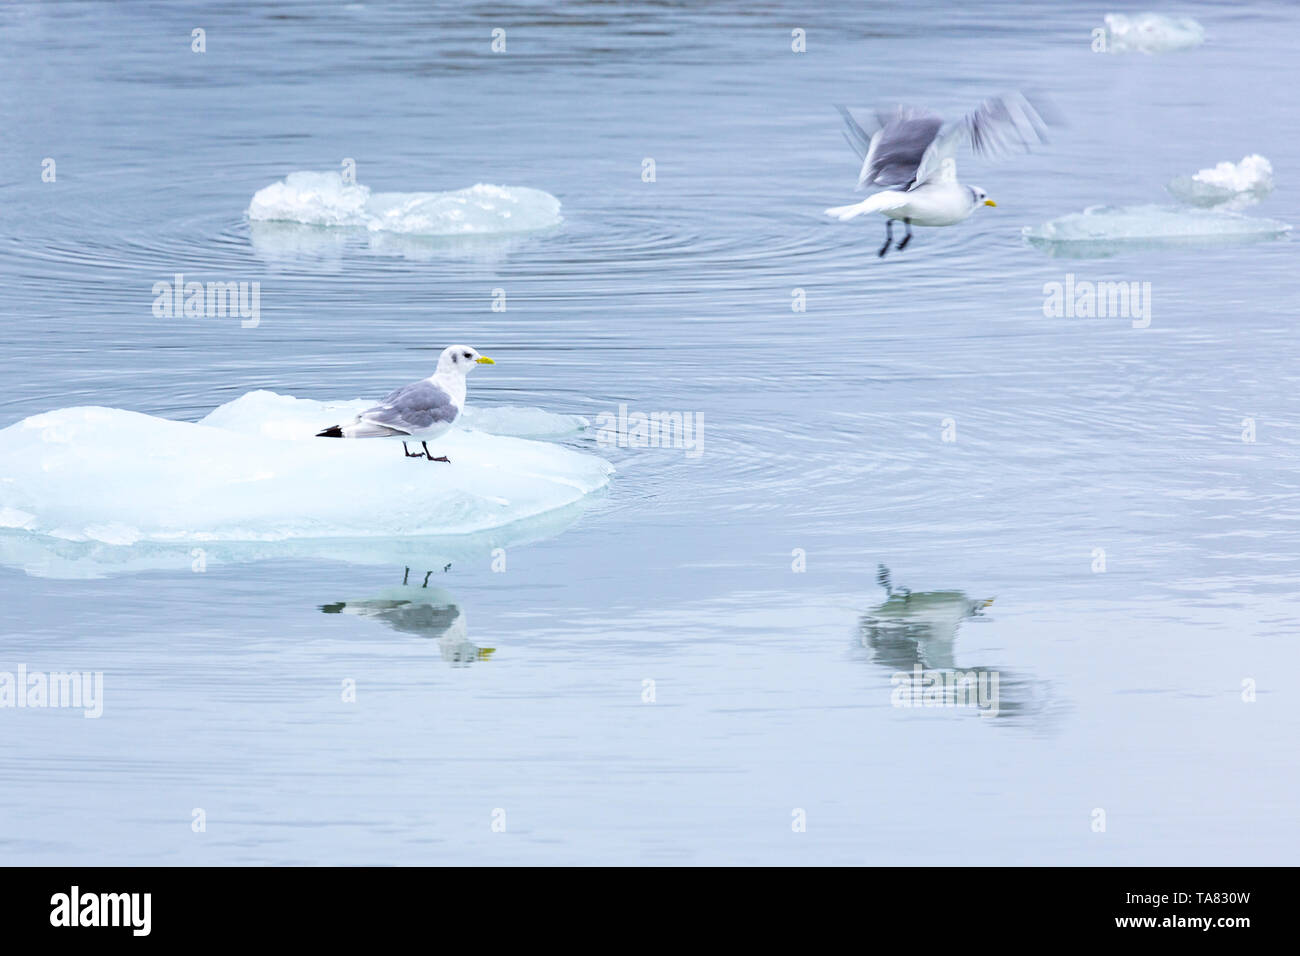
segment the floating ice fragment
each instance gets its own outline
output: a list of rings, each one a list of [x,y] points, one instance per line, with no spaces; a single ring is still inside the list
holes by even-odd
[[[1225,206],[1231,210],[1256,203],[1273,189],[1272,166],[1266,158],[1257,154],[1245,156],[1239,163],[1224,161],[1211,168],[1203,169],[1191,176],[1178,177],[1168,184],[1167,190],[1181,201],[1201,207]]]
[[[257,191],[246,213],[253,222],[278,221],[320,226],[362,227],[370,231],[419,236],[481,236],[517,233],[552,227],[561,222],[559,201],[552,195],[537,189],[480,184],[448,192],[373,193],[364,185],[345,182],[340,172],[291,172],[285,179]]]
[[[1204,29],[1198,22],[1190,18],[1173,18],[1149,12],[1129,16],[1122,14],[1107,14],[1104,18],[1106,34],[1105,51],[1114,54],[1133,52],[1152,54],[1187,49],[1204,43]]]
[[[341,411],[363,407],[367,402],[321,403],[260,390],[217,409],[199,423],[171,421],[120,409],[79,406],[37,415],[0,430],[0,525],[68,541],[121,545],[188,542],[267,542],[288,540],[463,535],[487,532],[565,508],[607,484],[614,468],[603,459],[551,443],[455,428],[437,440],[437,451],[450,457],[452,465],[402,457],[400,443],[385,440],[345,441],[312,438],[314,431],[337,420]],[[530,415],[523,416],[524,428],[534,427]]]
[[[1086,258],[1110,256],[1120,252],[1148,248],[1221,246],[1279,238],[1291,230],[1291,226],[1280,221],[1220,211],[1177,206],[1149,204],[1125,207],[1096,206],[1079,213],[1070,214],[1037,226],[1025,227],[1022,233],[1026,240],[1055,256]]]
[[[258,190],[251,202],[247,213],[252,220],[292,221],[316,225],[339,226],[365,226],[368,220],[365,210],[370,198],[370,189],[364,185],[346,183],[340,173],[302,171],[289,174],[284,180]]]

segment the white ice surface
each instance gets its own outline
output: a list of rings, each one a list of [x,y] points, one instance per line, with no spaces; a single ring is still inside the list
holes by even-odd
[[[1203,44],[1205,35],[1203,27],[1195,20],[1188,18],[1173,18],[1159,14],[1147,12],[1133,15],[1107,14],[1104,18],[1106,33],[1106,51],[1113,54],[1136,52],[1148,54],[1160,53],[1191,48]]]
[[[552,195],[537,189],[480,184],[447,192],[372,193],[366,185],[345,182],[339,172],[300,171],[289,174],[285,179],[257,191],[246,213],[253,222],[279,221],[319,226],[362,227],[370,231],[417,236],[487,236],[525,232],[554,226],[561,222],[560,202]]]
[[[0,431],[0,527],[62,540],[116,546],[156,543],[246,542],[481,534],[567,508],[608,483],[613,468],[602,459],[555,444],[456,427],[436,441],[436,453],[450,456],[452,464],[403,457],[400,441],[316,439],[313,433],[372,401],[321,403],[258,390],[219,408],[198,423],[172,421],[117,408],[75,407],[35,415]],[[526,431],[549,419],[538,409],[520,419]],[[568,416],[552,416],[555,429],[573,425]]]
[[[457,422],[459,427],[471,430],[524,438],[551,439],[567,437],[581,433],[590,427],[590,422],[581,416],[561,415],[534,407],[504,405],[500,406],[482,406],[468,405]]]
[[[415,569],[411,572],[442,571],[449,563],[455,570],[467,565],[487,567],[494,563],[496,548],[510,549],[559,535],[583,515],[588,498],[568,506],[484,532],[452,535],[332,538],[289,538],[271,541],[138,542],[131,545],[108,544],[96,541],[74,541],[19,530],[0,528],[0,566],[15,568],[37,577],[84,579],[157,570],[211,570],[222,566],[277,559],[328,561]]]
[[[1244,157],[1239,163],[1224,161],[1213,167],[1201,170],[1191,176],[1178,177],[1168,184],[1167,190],[1182,202],[1204,207],[1223,206],[1228,209],[1235,209],[1254,204],[1273,189],[1273,170],[1270,162],[1263,156],[1253,154]]]
[[[1188,246],[1216,246],[1278,238],[1290,231],[1291,225],[1271,219],[1245,216],[1229,212],[1178,206],[1149,204],[1125,207],[1099,206],[1023,229],[1023,235],[1029,242],[1054,254],[1070,256],[1102,256],[1128,249]]]

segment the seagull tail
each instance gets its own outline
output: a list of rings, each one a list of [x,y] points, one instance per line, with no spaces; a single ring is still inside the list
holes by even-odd
[[[331,426],[317,433],[316,437],[356,439],[360,438],[391,437],[410,438],[409,432],[361,419],[347,424]]]
[[[825,210],[825,214],[841,221],[847,221],[864,214],[868,212],[867,204],[869,200],[864,200],[860,202],[848,205],[832,207]]]
[[[847,221],[862,215],[877,212],[881,212],[893,207],[898,199],[898,194],[886,191],[876,193],[857,203],[848,205],[829,208],[825,210],[825,214],[841,221]]]

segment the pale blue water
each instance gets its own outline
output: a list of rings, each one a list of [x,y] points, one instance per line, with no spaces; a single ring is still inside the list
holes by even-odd
[[[414,568],[395,608],[411,545],[395,541],[363,557],[306,545],[287,557],[117,572],[74,559],[59,577],[0,567],[0,670],[102,670],[105,712],[0,709],[0,860],[9,863],[1280,863],[1295,860],[1300,464],[1294,243],[1137,252],[1108,259],[1055,259],[1023,243],[1019,229],[1095,205],[1164,202],[1169,179],[1256,151],[1273,161],[1278,187],[1252,214],[1297,220],[1300,117],[1291,95],[1300,10],[1284,3],[1179,4],[1207,28],[1204,47],[1157,57],[1095,55],[1088,43],[1103,10],[1087,4],[827,4],[816,16],[793,4],[346,5],[309,3],[249,7],[11,3],[0,9],[1,428],[47,409],[94,403],[190,421],[256,387],[319,400],[374,395],[425,373],[442,345],[468,340],[500,363],[472,381],[471,400],[594,417],[619,406],[701,414],[704,451],[606,449],[619,474],[568,528],[511,549],[499,573],[485,545],[450,567]],[[959,170],[1000,204],[879,260],[880,222],[830,223],[821,209],[852,201],[856,166],[831,105],[915,102],[957,115],[988,94],[1022,87],[1046,89],[1070,121],[1046,149],[996,165],[964,158]],[[466,252],[348,236],[256,247],[244,214],[253,192],[295,170],[334,169],[347,157],[375,191],[451,190],[482,181],[545,189],[564,203],[558,230]],[[1001,674],[1001,716],[891,706],[892,676],[916,662]],[[155,319],[151,285],[174,274],[262,284],[262,322]],[[1151,328],[1117,318],[1045,319],[1043,283],[1079,279],[1151,282]],[[884,600],[877,565],[912,592],[961,591],[926,622],[862,624]],[[960,601],[996,597],[973,618],[951,613]],[[494,27],[507,30],[507,53],[489,51]],[[207,53],[190,52],[193,28],[206,29]],[[807,30],[807,53],[790,51],[794,27]],[[492,289],[507,289],[508,311],[491,311]],[[57,182],[40,181],[43,158],[57,160]]]

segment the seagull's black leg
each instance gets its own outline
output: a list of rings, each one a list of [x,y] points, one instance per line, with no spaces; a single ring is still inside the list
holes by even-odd
[[[421,588],[427,588],[428,584],[428,580],[433,571],[428,571],[425,576],[424,581]]]
[[[892,242],[892,219],[886,219],[887,229],[886,241],[879,251],[878,256],[883,257],[887,252]]]
[[[906,235],[899,243],[896,248],[899,251],[903,250],[911,240],[912,234],[910,219],[903,219],[906,226]]]
[[[437,461],[446,463],[450,463],[450,459],[446,456],[434,457],[428,449],[426,443],[422,441],[422,446],[424,447],[425,455],[429,461]]]
[[[409,573],[409,567],[406,567],[404,571],[403,586],[407,585],[408,581]]]
[[[406,457],[421,458],[425,457],[425,455],[420,453],[411,453],[407,447],[406,443],[407,442],[403,441],[403,445],[404,451]],[[427,453],[427,446],[426,451]]]

